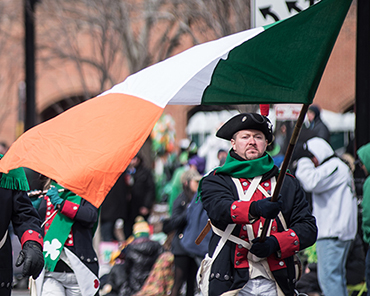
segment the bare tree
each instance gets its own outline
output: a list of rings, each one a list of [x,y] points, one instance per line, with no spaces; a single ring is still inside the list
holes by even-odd
[[[18,103],[18,101],[11,100],[15,97],[11,94],[17,93],[18,84],[22,79],[23,53],[22,49],[23,41],[21,38],[22,30],[22,10],[18,9],[22,5],[17,1],[5,0],[0,2],[0,57],[1,55],[0,64],[0,89],[0,133],[3,133],[4,123],[12,113],[17,108],[14,108]]]
[[[38,22],[40,26],[38,40],[41,61],[52,67],[55,60],[73,61],[81,79],[81,83],[84,88],[86,99],[91,97],[85,81],[86,75],[84,67],[89,67],[98,73],[100,82],[99,91],[102,91],[122,80],[125,75],[134,73],[152,64],[162,60],[190,46],[249,28],[249,0],[141,0],[43,0],[38,6]]]

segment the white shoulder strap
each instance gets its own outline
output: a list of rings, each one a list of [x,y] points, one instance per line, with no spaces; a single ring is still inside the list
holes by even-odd
[[[0,250],[2,248],[6,241],[8,233],[8,231],[7,229],[3,237],[0,242]]]
[[[262,179],[262,176],[258,176],[253,179],[250,186],[245,194],[239,180],[240,179],[232,178],[236,186],[238,193],[239,199],[247,201],[250,200],[253,194],[257,188],[261,179]],[[236,225],[237,224],[229,224],[226,228],[224,232],[222,234],[221,238],[218,243],[212,257],[212,261],[216,258],[226,242],[229,238],[232,232]]]
[[[239,198],[240,199],[244,201],[249,201],[256,190],[262,178],[262,176],[258,176],[254,178],[249,182],[251,183],[246,193],[244,193],[242,186],[239,180],[239,179],[232,177],[232,179],[234,183],[236,186],[238,192]]]
[[[275,189],[276,185],[276,178],[274,177],[272,178],[271,179],[271,195],[267,193],[267,192],[263,187],[259,185],[258,188],[266,197],[272,196],[273,193]],[[287,229],[287,225],[283,215],[281,211],[280,211],[278,215],[278,217],[282,224],[285,231]]]

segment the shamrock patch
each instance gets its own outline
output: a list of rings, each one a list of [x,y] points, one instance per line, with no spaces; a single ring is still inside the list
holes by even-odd
[[[61,242],[58,239],[54,238],[51,242],[47,241],[44,242],[44,252],[46,252],[45,257],[46,259],[49,255],[51,260],[56,260],[59,256],[61,251],[60,249],[62,246]]]

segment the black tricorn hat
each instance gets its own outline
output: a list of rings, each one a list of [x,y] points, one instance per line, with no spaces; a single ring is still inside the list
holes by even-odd
[[[242,113],[235,116],[230,119],[217,131],[216,136],[223,139],[231,140],[234,134],[239,131],[249,129],[258,130],[262,132],[265,136],[269,143],[271,143],[273,139],[272,126],[270,120],[266,117],[257,113]]]

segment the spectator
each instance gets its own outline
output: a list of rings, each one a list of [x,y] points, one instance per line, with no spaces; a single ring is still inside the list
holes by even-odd
[[[361,167],[364,172],[366,176],[365,181],[363,185],[363,199],[361,204],[362,208],[362,224],[363,240],[369,247],[370,241],[370,180],[369,176],[370,168],[370,142],[369,144],[364,145],[358,149],[357,153],[360,163]],[[370,248],[368,248],[366,256],[366,266],[365,264],[366,272],[365,270],[366,282],[368,291],[370,291]]]
[[[108,279],[102,290],[102,295],[117,296],[130,296],[140,291],[159,255],[163,252],[163,248],[158,242],[150,240],[149,235],[149,224],[140,216],[138,216],[133,227],[133,237],[127,240],[132,241],[121,251],[120,259],[124,259],[113,266],[108,276]]]
[[[200,157],[197,155],[195,155],[191,157],[188,162],[190,168],[192,168],[196,170],[201,174],[204,174],[206,163],[206,162],[205,158]]]
[[[316,243],[316,247],[318,264],[318,278],[321,289],[326,296],[335,295],[347,295],[346,280],[346,264],[347,258],[351,244],[355,237],[357,230],[357,200],[355,196],[354,182],[351,170],[340,158],[336,156],[333,150],[328,142],[321,138],[316,137],[307,141],[306,148],[308,157],[304,157],[299,160],[297,166],[296,175],[305,190],[312,193],[313,209],[313,214],[316,218],[318,226],[318,239]]]
[[[203,205],[212,223],[213,232],[210,240],[208,257],[212,258],[209,278],[202,270],[199,274],[204,281],[204,291],[208,288],[207,296],[222,295],[279,295],[294,295],[295,282],[294,259],[294,254],[311,245],[315,242],[317,230],[314,218],[311,214],[303,192],[297,180],[291,175],[286,175],[280,191],[281,197],[279,202],[270,202],[270,196],[275,188],[274,185],[279,172],[272,159],[266,152],[267,145],[272,142],[272,126],[268,118],[256,113],[243,113],[235,116],[225,123],[218,131],[216,136],[231,142],[232,147],[223,166],[216,169],[203,178],[199,191]],[[260,228],[266,219],[275,219],[270,225],[267,237],[264,241],[260,241]],[[220,250],[217,245],[224,242],[223,246]],[[216,248],[218,252],[217,257],[213,258]]]
[[[184,249],[180,242],[184,237],[184,229],[187,223],[187,209],[195,194],[198,187],[198,183],[202,176],[194,169],[189,169],[183,173],[181,179],[183,186],[183,191],[174,202],[173,212],[171,217],[163,222],[163,230],[166,234],[170,234],[171,232],[175,232],[171,246],[171,250],[174,255],[175,275],[174,284],[172,288],[171,295],[174,296],[180,295],[180,290],[185,281],[187,285],[186,294],[188,296],[193,296],[195,289],[195,279],[198,266],[193,256],[189,254],[188,250]]]
[[[365,275],[365,254],[362,239],[358,233],[355,238],[352,242],[347,259],[346,266],[346,271],[347,287],[349,285],[353,287],[362,283],[364,283]],[[299,281],[298,281],[296,286],[298,291],[301,293],[306,293],[310,296],[316,296],[323,295],[318,281],[317,270],[317,263],[316,244],[310,248],[312,253],[309,257],[308,263],[304,273]]]
[[[128,190],[127,199],[127,215],[124,221],[124,233],[126,238],[131,236],[136,217],[140,215],[146,220],[148,218],[156,198],[155,193],[155,185],[152,173],[149,169],[144,166],[141,155],[137,154],[131,161],[126,171],[125,177]]]
[[[101,223],[100,228],[102,241],[122,241],[122,237],[124,235],[122,232],[121,237],[117,237],[115,233],[115,225],[118,219],[122,219],[124,220],[127,216],[127,187],[125,179],[125,173],[123,173],[118,179],[115,184],[107,195],[103,202],[101,206]]]
[[[217,155],[218,161],[219,159],[219,166],[221,166],[225,163],[227,155],[227,151],[222,149],[220,149],[219,151],[218,149]]]
[[[312,136],[314,137],[318,137],[323,139],[330,143],[330,134],[329,130],[322,120],[321,119],[320,114],[321,112],[319,106],[313,104],[309,106],[307,113],[307,117],[309,124],[308,128],[307,129],[312,131]],[[301,134],[305,134],[305,129],[303,129]],[[308,140],[307,137],[306,140]]]
[[[171,294],[171,290],[174,281],[173,276],[174,255],[169,251],[165,251],[158,257],[147,279],[141,289],[133,296],[167,296]]]

